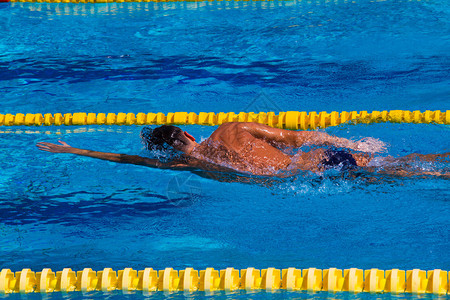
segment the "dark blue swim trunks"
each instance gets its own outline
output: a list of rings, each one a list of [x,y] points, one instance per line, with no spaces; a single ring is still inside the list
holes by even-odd
[[[352,169],[357,166],[356,160],[354,158],[350,153],[344,150],[327,149],[325,152],[325,158],[321,161],[320,166],[322,166],[324,170],[332,169],[336,168],[340,170],[347,170]]]

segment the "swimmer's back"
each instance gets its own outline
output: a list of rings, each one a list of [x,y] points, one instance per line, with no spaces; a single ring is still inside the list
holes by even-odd
[[[223,164],[231,166],[239,171],[249,172],[257,174],[265,174],[272,173],[281,169],[285,169],[291,162],[290,156],[285,154],[281,151],[273,146],[263,139],[254,137],[246,128],[246,123],[225,123],[220,126],[206,141],[202,142],[196,150],[203,156],[219,164]]]

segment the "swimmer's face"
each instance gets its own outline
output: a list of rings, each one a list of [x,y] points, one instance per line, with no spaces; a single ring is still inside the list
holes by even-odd
[[[175,137],[170,145],[175,149],[182,152],[186,153],[190,153],[190,152],[195,144],[195,138],[186,132],[185,132],[180,129],[176,134]]]

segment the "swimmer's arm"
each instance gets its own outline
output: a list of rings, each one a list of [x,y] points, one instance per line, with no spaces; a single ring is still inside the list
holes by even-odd
[[[274,128],[263,124],[253,123],[240,123],[240,126],[251,134],[256,138],[277,142],[289,147],[300,147],[306,145],[327,145],[353,149],[355,146],[353,141],[343,138],[335,137],[323,132],[305,131],[297,131]]]
[[[385,143],[380,140],[371,137],[367,137],[357,141],[353,141],[345,138],[342,138],[330,135],[324,132],[306,131],[299,131],[298,134],[303,141],[305,145],[332,146],[339,148],[345,148],[356,151],[368,153],[376,153],[385,152],[387,148]]]
[[[37,143],[37,147],[41,150],[54,153],[69,153],[77,155],[100,159],[119,163],[132,164],[165,169],[184,169],[192,167],[184,163],[174,161],[167,163],[163,163],[156,159],[152,159],[136,155],[132,155],[113,153],[102,152],[83,149],[72,147],[63,141],[59,141],[61,145],[45,142]]]
[[[301,147],[305,145],[330,146],[341,148],[346,148],[357,151],[370,152],[382,152],[386,149],[386,145],[381,141],[371,138],[366,138],[359,141],[355,141],[330,135],[324,132],[310,131],[297,131],[274,128],[263,124],[253,123],[241,123],[242,128],[247,131],[255,137],[269,141],[273,141],[288,147]]]
[[[434,176],[443,178],[450,179],[450,172],[432,171],[409,170],[401,168],[402,167],[394,165],[392,166],[388,165],[381,168],[375,167],[365,167],[364,169],[369,172],[389,175],[401,177],[420,177],[425,178],[428,176]],[[391,162],[399,161],[390,157]]]
[[[299,139],[302,143],[302,145],[308,145],[327,146],[331,146],[339,148],[346,148],[354,150],[358,150],[357,142],[351,141],[351,140],[330,135],[324,132],[308,131],[298,131],[297,134]]]

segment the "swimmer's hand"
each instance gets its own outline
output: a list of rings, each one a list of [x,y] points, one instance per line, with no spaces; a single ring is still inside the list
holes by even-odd
[[[112,153],[95,151],[83,149],[72,147],[66,143],[62,141],[57,141],[61,144],[56,144],[45,142],[41,142],[36,145],[40,150],[55,153],[67,153],[110,161],[113,162],[128,164],[132,164],[150,167],[166,169],[189,169],[193,167],[188,164],[181,162],[177,162],[163,163],[156,159],[152,159],[136,155],[132,155],[116,153]]]
[[[367,137],[363,139],[354,143],[353,150],[364,152],[373,153],[379,153],[386,152],[387,148],[386,144],[380,140],[375,138],[369,137]]]
[[[73,150],[76,149],[72,147],[66,143],[60,140],[58,142],[62,145],[45,142],[41,142],[36,144],[36,145],[40,150],[55,153],[73,153]]]

